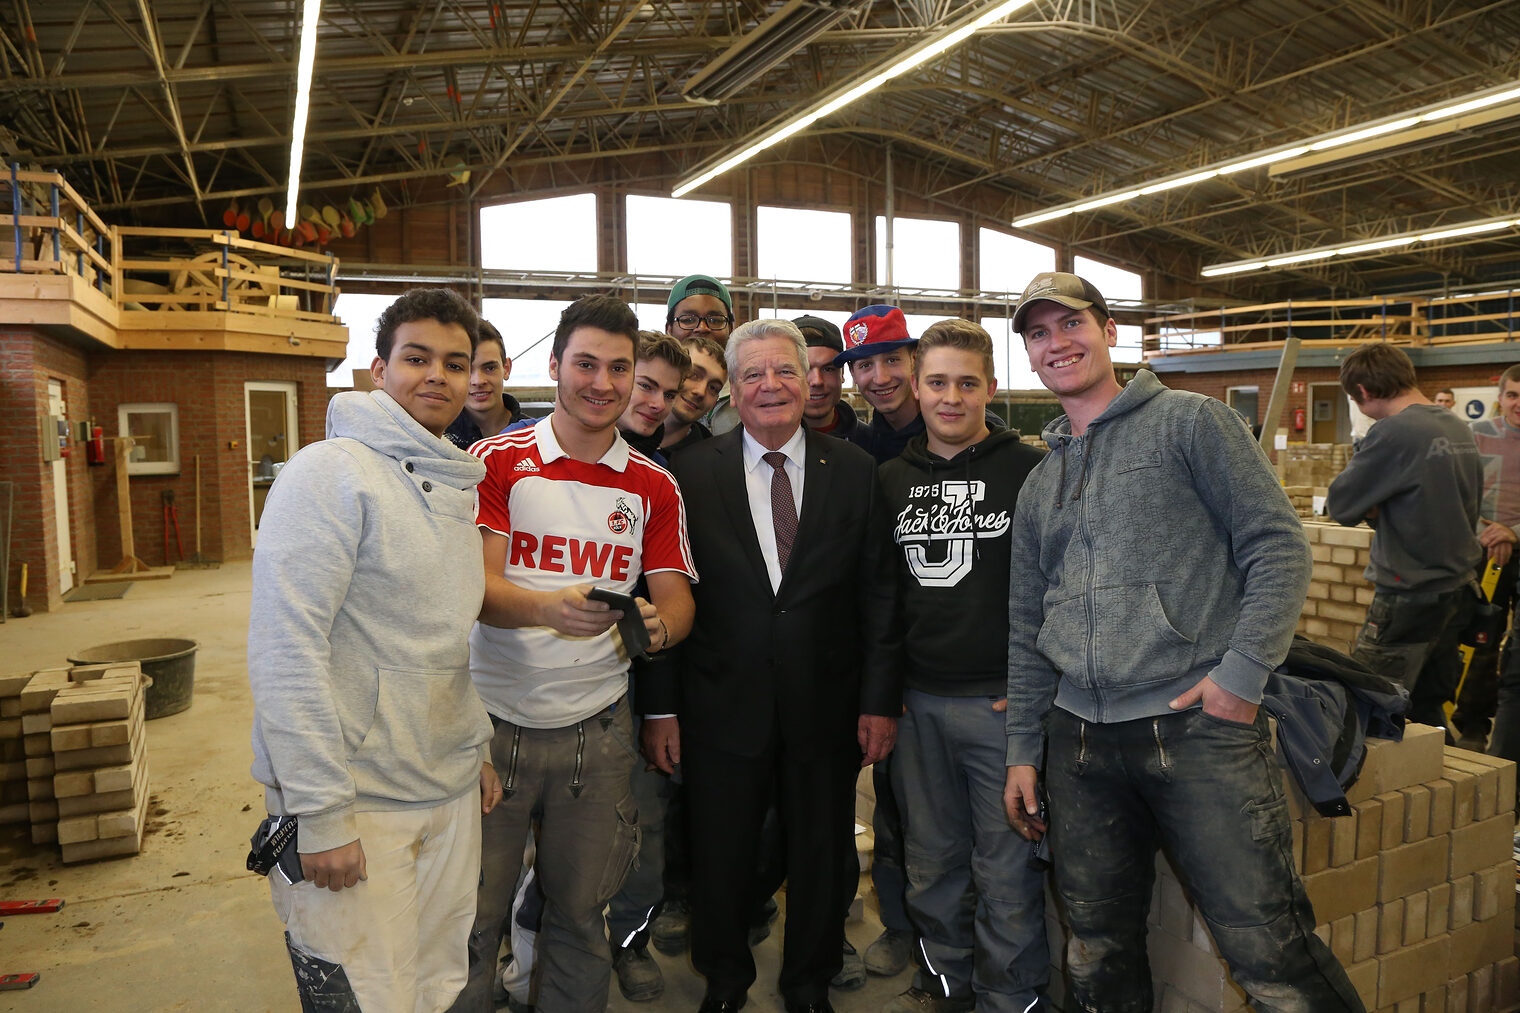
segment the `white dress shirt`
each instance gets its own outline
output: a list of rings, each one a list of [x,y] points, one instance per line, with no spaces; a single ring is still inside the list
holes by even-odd
[[[762,456],[769,451],[753,438],[746,429],[741,437],[746,488],[752,520],[773,591],[778,590],[782,575],[777,550],[771,504],[771,491],[774,469]],[[800,518],[803,495],[805,442],[804,428],[800,424],[792,438],[778,450],[787,457],[784,468],[790,480],[796,514]]]

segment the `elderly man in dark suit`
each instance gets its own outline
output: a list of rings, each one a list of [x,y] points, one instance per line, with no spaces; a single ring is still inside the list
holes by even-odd
[[[841,968],[842,908],[857,885],[844,874],[851,851],[855,774],[891,752],[900,711],[899,638],[888,522],[871,456],[851,444],[805,430],[802,423],[807,365],[804,338],[793,324],[761,319],[737,328],[725,349],[740,427],[687,450],[672,462],[689,510],[691,548],[703,581],[694,587],[698,617],[676,667],[680,681],[641,689],[645,713],[670,715],[645,721],[645,754],[666,771],[681,760],[690,804],[694,872],[692,962],[708,985],[699,1013],[725,1013],[741,1009],[756,972],[747,942],[757,844],[765,811],[773,797],[780,814],[788,863],[787,918],[780,987],[788,1012],[827,1013],[829,979]]]

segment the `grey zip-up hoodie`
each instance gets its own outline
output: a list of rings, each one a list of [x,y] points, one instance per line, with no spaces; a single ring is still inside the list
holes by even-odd
[[[247,663],[254,702],[252,774],[265,785],[269,813],[299,816],[298,851],[311,853],[341,846],[357,839],[354,812],[436,806],[476,789],[492,728],[469,676],[468,636],[485,594],[480,535],[474,523],[474,488],[486,473],[481,461],[429,433],[384,392],[335,394],[328,407],[327,440],[301,449],[282,470],[264,506],[255,558]]]
[[[1243,699],[1259,703],[1267,676],[1287,654],[1309,582],[1311,562],[1306,536],[1264,453],[1236,413],[1214,398],[1165,388],[1150,371],[1142,370],[1078,438],[1065,415],[1052,421],[1042,435],[1052,450],[1032,472],[1020,494],[1013,524],[1009,600],[1007,764],[1041,764],[1041,720],[1052,704],[1093,723],[1111,723],[1171,713],[1167,703],[1206,676]]]

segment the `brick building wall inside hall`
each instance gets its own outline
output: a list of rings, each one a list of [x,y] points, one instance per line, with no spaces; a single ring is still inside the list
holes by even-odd
[[[1226,402],[1228,388],[1257,386],[1260,410],[1264,413],[1271,397],[1276,369],[1264,369],[1193,372],[1168,371],[1157,374],[1161,382],[1170,388],[1199,392]],[[1424,367],[1416,370],[1420,388],[1428,397],[1441,388],[1496,386],[1505,364],[1484,364]],[[1295,370],[1291,379],[1294,385],[1303,385],[1296,392],[1291,387],[1279,421],[1290,441],[1306,441],[1306,430],[1292,430],[1295,409],[1303,409],[1307,417],[1311,417],[1309,400],[1312,384],[1339,384],[1339,367],[1303,367]],[[1520,346],[1516,346],[1515,361],[1520,363]]]
[[[86,418],[89,412],[86,355],[74,347],[26,326],[0,326],[0,435],[7,452],[0,470],[0,479],[13,483],[10,566],[4,577],[14,606],[18,600],[21,563],[29,569],[27,603],[35,609],[53,608],[62,598],[62,577],[52,463],[42,461],[42,418],[48,408],[48,380],[60,381],[69,419]],[[90,484],[83,448],[73,445],[65,462],[70,550],[76,571],[72,581],[76,584],[96,566],[95,524],[91,507]]]
[[[149,565],[166,565],[180,558],[171,528],[165,541],[162,492],[174,490],[185,554],[194,553],[196,528],[195,455],[201,456],[202,553],[211,559],[232,560],[248,558],[253,550],[248,485],[249,472],[244,393],[244,381],[287,381],[296,383],[300,446],[322,438],[328,393],[323,360],[308,357],[219,352],[107,351],[92,356],[90,375],[92,406],[110,435],[116,432],[119,405],[136,402],[169,402],[179,405],[180,472],[172,475],[136,475],[130,481],[136,555]],[[117,528],[114,468],[98,469],[93,492],[96,512],[103,520],[98,552],[102,567],[109,567],[121,558],[121,542]]]

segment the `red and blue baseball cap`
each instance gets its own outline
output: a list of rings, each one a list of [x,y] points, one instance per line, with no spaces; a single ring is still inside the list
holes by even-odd
[[[844,350],[835,358],[834,365],[840,365],[899,348],[916,345],[917,340],[909,335],[904,314],[897,307],[880,304],[865,307],[855,312],[846,322],[843,329]]]

